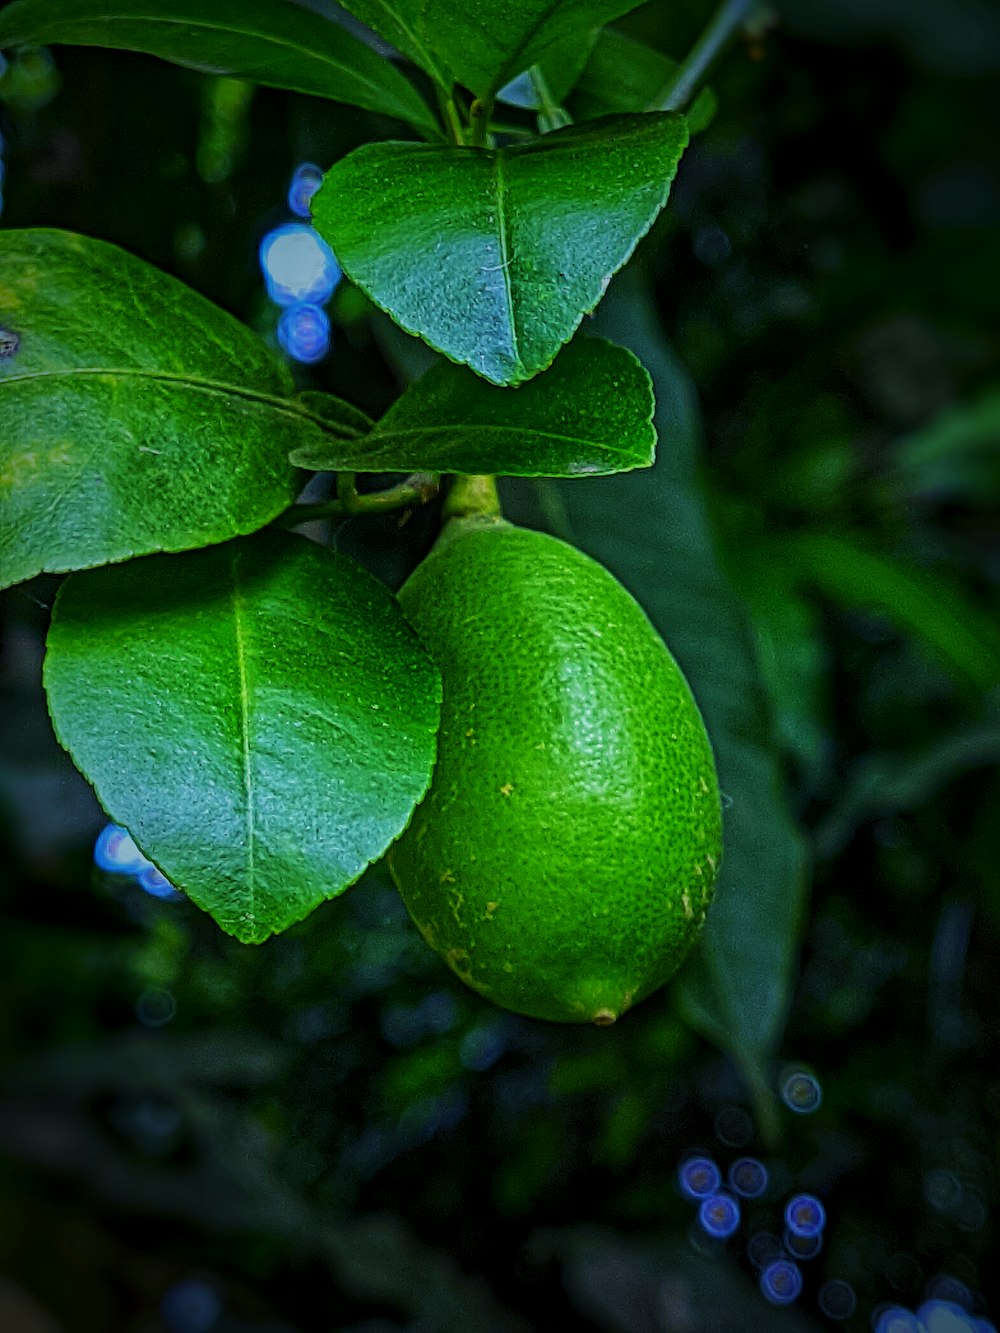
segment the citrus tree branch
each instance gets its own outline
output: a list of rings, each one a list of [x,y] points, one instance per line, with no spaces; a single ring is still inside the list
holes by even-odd
[[[732,36],[757,6],[756,0],[722,0],[703,31],[686,57],[650,102],[648,110],[679,111],[685,106],[709,67]]]

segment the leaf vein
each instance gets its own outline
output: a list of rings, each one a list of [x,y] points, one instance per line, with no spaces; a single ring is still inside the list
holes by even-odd
[[[521,364],[510,272],[511,256],[509,250],[508,229],[505,211],[507,190],[503,167],[503,154],[497,151],[494,158],[495,167],[497,202],[497,232],[500,266],[508,310],[512,352],[515,363]]]
[[[345,425],[339,426],[321,414],[312,412],[295,401],[278,397],[252,388],[215,381],[198,379],[186,374],[128,368],[98,367],[75,367],[56,370],[35,371],[0,376],[0,392],[5,385],[41,379],[71,379],[78,376],[114,379],[144,379],[156,382],[181,385],[193,391],[224,397],[236,397],[261,405],[277,413],[306,421],[318,427],[326,434],[341,438],[353,439],[363,433]]]
[[[233,556],[233,585],[234,631],[239,684],[240,726],[242,755],[242,777],[246,800],[248,909],[243,917],[252,930],[256,925],[255,862],[255,809],[250,738],[250,699],[246,666],[247,650],[243,619],[243,609],[239,573],[240,552]]]

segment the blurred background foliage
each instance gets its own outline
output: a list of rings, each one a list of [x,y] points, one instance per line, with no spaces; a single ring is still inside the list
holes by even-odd
[[[822,1096],[780,1107],[776,1139],[764,1142],[739,1068],[689,1027],[697,978],[648,1001],[611,1031],[564,1030],[499,1012],[461,988],[422,945],[381,870],[284,936],[254,950],[234,944],[185,901],[160,900],[92,864],[103,815],[51,735],[38,677],[53,578],[4,593],[0,789],[4,923],[0,944],[0,1327],[13,1333],[298,1333],[557,1329],[679,1333],[839,1326],[858,1332],[930,1296],[996,1312],[1000,1046],[996,954],[1000,944],[1000,246],[1000,169],[995,107],[1000,11],[977,0],[786,0],[778,24],[732,52],[712,78],[720,109],[685,157],[668,210],[601,308],[602,328],[632,345],[655,373],[661,406],[661,462],[651,475],[562,483],[507,483],[511,516],[569,535],[613,566],[672,638],[670,616],[696,656],[700,632],[737,645],[728,720],[766,713],[812,873],[807,907],[778,873],[768,902],[744,904],[765,939],[785,940],[791,987],[779,1062],[814,1074]],[[352,110],[102,50],[57,48],[13,56],[0,75],[0,226],[56,225],[111,240],[177,275],[275,340],[278,311],[267,299],[256,256],[261,238],[291,217],[285,197],[293,171],[400,128]],[[300,378],[380,414],[427,358],[342,282],[329,305],[334,347]],[[691,1153],[764,1159],[770,1182],[726,1242],[708,1238],[678,1186],[678,1167]],[[761,1251],[796,1190],[822,1198],[828,1225],[794,1310],[777,1311],[757,1290]],[[432,541],[436,514],[422,510],[401,529],[396,517],[351,519],[331,536],[395,584]],[[619,26],[676,58],[705,21],[702,0],[653,0]],[[761,857],[769,856],[773,792],[729,815],[759,826]],[[731,614],[704,585],[705,558],[729,578]],[[691,493],[680,493],[673,450],[689,451]],[[829,1282],[848,1282],[854,1297],[835,1304]]]

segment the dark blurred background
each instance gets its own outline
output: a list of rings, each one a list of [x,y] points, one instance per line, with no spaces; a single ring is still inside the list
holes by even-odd
[[[926,1333],[953,1333],[1000,1309],[996,1277],[1000,1128],[1000,711],[995,634],[1000,593],[1000,139],[995,108],[1000,62],[1000,8],[983,0],[787,0],[777,25],[732,49],[712,77],[720,110],[684,158],[669,208],[607,299],[606,317],[628,325],[635,301],[655,299],[658,321],[636,324],[633,344],[652,365],[669,344],[694,382],[703,419],[702,479],[720,559],[748,616],[794,814],[809,840],[813,874],[786,1029],[773,1074],[800,1071],[779,1111],[780,1137],[763,1142],[737,1069],[686,1024],[669,989],[609,1031],[558,1028],[502,1013],[463,989],[421,942],[380,869],[297,928],[257,949],[239,946],[184,900],[160,899],[92,861],[106,817],[51,735],[39,678],[55,578],[4,592],[0,768],[3,922],[0,938],[0,1329],[5,1333],[461,1333],[560,1329],[612,1333],[890,1328],[891,1308],[924,1309]],[[257,256],[262,237],[288,220],[292,172],[402,128],[343,107],[179,69],[138,55],[61,47],[0,58],[0,226],[61,226],[113,241],[180,277],[275,340],[279,310],[267,297]],[[379,414],[426,359],[343,281],[330,299],[332,351],[296,374]],[[763,1161],[769,1182],[727,1241],[707,1236],[677,1174],[690,1155]],[[821,1250],[799,1258],[804,1287],[791,1309],[760,1293],[760,1267],[782,1237],[784,1200],[804,1191],[827,1210]],[[398,520],[352,519],[331,537],[396,583],[433,539],[433,511]],[[677,57],[702,26],[705,4],[648,3],[620,27]],[[574,483],[506,485],[511,513],[559,529],[570,526]]]

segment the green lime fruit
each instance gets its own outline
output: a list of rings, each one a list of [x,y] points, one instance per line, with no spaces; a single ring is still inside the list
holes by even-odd
[[[401,606],[443,674],[444,699],[436,765],[428,793],[390,854],[391,871],[409,911],[427,942],[467,984],[502,1007],[540,1019],[607,1024],[667,981],[689,951],[704,921],[721,857],[721,803],[711,747],[700,713],[684,676],[638,604],[605,568],[563,541],[498,520],[470,517],[449,522],[439,543],[400,591]]]

